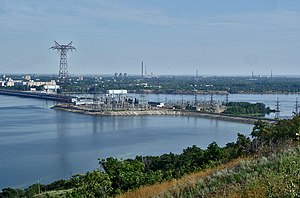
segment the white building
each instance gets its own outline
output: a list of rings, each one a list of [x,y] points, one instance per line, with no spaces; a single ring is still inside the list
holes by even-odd
[[[39,87],[37,86],[48,85],[56,85],[56,81],[54,80],[49,81],[51,82],[47,82],[37,81],[38,82],[31,80],[28,82],[27,81],[27,85],[30,87],[35,86]]]
[[[25,74],[24,79],[29,81],[30,79],[31,81],[31,76],[30,75],[26,75]]]
[[[6,86],[9,87],[13,87],[14,85],[14,81],[12,79],[8,79],[10,80],[6,82]]]
[[[127,94],[128,93],[127,90],[108,90],[107,93],[109,94],[116,95]]]
[[[44,90],[45,90],[47,94],[52,94],[50,93],[54,94],[58,92],[56,91],[61,88],[60,87],[59,85],[44,85]]]

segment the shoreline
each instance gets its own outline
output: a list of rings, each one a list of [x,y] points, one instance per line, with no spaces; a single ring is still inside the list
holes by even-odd
[[[278,91],[270,92],[242,92],[232,93],[226,92],[228,93],[212,92],[207,92],[197,93],[193,92],[179,93],[175,93],[151,92],[135,92],[131,90],[128,90],[128,94],[145,94],[164,95],[202,95],[235,95],[239,94],[250,95],[275,95],[279,94],[286,95],[299,95],[300,93],[300,92],[282,92]],[[81,94],[87,94],[84,92],[80,93],[76,92],[68,92],[68,94],[74,94],[72,95]],[[88,94],[92,94],[94,93],[90,93]]]
[[[223,114],[213,113],[201,112],[183,111],[167,109],[144,110],[131,110],[109,111],[96,111],[92,109],[88,109],[80,108],[76,106],[72,105],[67,105],[59,104],[52,107],[51,108],[51,109],[64,111],[74,113],[78,113],[87,115],[98,116],[132,116],[163,115],[181,116],[202,117],[200,118],[215,119],[220,120],[237,122],[250,124],[254,124],[257,120],[262,120],[269,123],[275,123],[278,121],[274,119],[262,118],[256,118],[244,116],[227,115]]]

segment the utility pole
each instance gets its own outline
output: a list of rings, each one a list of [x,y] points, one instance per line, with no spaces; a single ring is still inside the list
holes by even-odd
[[[40,194],[40,179],[38,179],[38,194]]]

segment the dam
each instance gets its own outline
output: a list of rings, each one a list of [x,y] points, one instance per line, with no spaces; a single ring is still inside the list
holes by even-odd
[[[38,92],[19,91],[16,90],[0,90],[0,95],[16,96],[20,97],[31,98],[42,99],[56,101],[66,103],[70,103],[73,101],[74,97],[65,95],[57,94],[50,94]]]

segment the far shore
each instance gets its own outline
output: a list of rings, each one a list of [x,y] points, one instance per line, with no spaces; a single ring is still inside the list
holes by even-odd
[[[193,95],[194,97],[195,93],[197,95],[234,95],[238,94],[251,95],[274,95],[278,94],[289,95],[299,95],[300,93],[300,92],[296,92],[286,91],[285,92],[281,91],[266,91],[260,92],[246,91],[242,91],[234,93],[232,93],[225,91],[217,91],[199,92],[190,91],[186,92],[182,92],[168,93],[164,92],[146,91],[136,91],[128,90],[128,94],[145,94],[164,95]],[[88,93],[84,92],[71,92],[65,93],[64,91],[64,94],[73,95],[80,94],[78,95],[82,94],[86,95]],[[92,94],[94,93],[89,93]]]
[[[226,115],[227,114],[212,113],[193,111],[178,110],[166,109],[160,109],[138,110],[123,110],[105,111],[93,110],[95,109],[79,108],[78,106],[72,105],[59,104],[54,106],[53,105],[52,109],[58,110],[75,113],[98,116],[134,116],[157,115],[164,115],[185,116],[200,117],[205,118],[214,119],[244,123],[250,124],[254,124],[256,121],[261,120],[265,121],[269,123],[275,123],[278,121],[274,119],[262,118],[257,118],[244,116]]]

